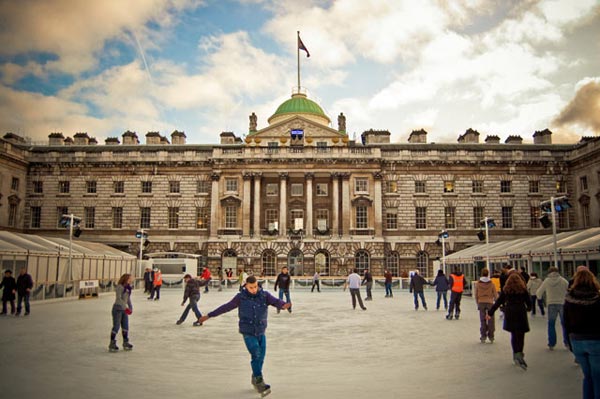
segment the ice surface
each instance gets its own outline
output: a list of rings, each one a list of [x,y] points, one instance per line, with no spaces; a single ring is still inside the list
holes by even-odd
[[[512,364],[509,334],[501,330],[501,320],[497,320],[496,343],[480,344],[478,313],[471,297],[463,298],[461,320],[447,321],[443,310],[435,311],[434,291],[425,292],[430,311],[415,311],[411,293],[396,290],[392,299],[384,298],[384,290],[378,287],[371,302],[365,302],[368,311],[351,309],[349,292],[336,288],[328,288],[319,293],[304,289],[292,290],[293,313],[270,311],[267,333],[267,355],[264,368],[265,381],[273,386],[270,398],[508,398],[580,398],[582,374],[569,351],[560,345],[551,353],[546,346],[546,318],[530,318],[531,332],[526,335],[525,356],[530,368],[525,371]],[[192,327],[193,313],[183,325],[174,325],[183,310],[181,289],[163,289],[160,301],[148,301],[140,290],[134,290],[130,338],[135,350],[129,352],[108,353],[113,294],[103,294],[99,299],[66,300],[49,303],[34,302],[29,317],[0,317],[0,398],[17,398],[259,398],[250,384],[250,359],[237,328],[237,310],[208,321],[201,327]],[[229,300],[238,290],[227,289],[202,295],[199,308],[204,313]]]

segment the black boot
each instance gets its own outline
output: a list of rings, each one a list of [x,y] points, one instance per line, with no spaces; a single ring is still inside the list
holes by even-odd
[[[128,339],[125,339],[123,342],[123,348],[125,351],[129,351],[133,349],[133,345],[131,344],[130,343]]]
[[[111,340],[108,348],[110,352],[116,352],[120,349],[119,348],[116,343],[116,340]]]

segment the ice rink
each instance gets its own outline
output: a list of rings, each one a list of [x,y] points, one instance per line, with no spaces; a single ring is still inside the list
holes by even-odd
[[[531,332],[526,335],[525,356],[530,368],[525,371],[513,365],[508,332],[501,331],[501,320],[497,320],[496,343],[480,344],[478,313],[471,297],[463,297],[461,320],[447,321],[443,310],[435,311],[435,292],[426,291],[429,311],[414,310],[411,293],[396,290],[392,299],[384,298],[383,288],[374,290],[374,300],[366,303],[368,311],[352,310],[349,292],[329,287],[320,293],[301,288],[292,291],[293,313],[270,311],[267,333],[267,355],[264,369],[265,381],[273,386],[270,398],[531,398],[580,398],[582,375],[571,354],[560,344],[554,352],[546,347],[546,318],[530,318]],[[128,352],[108,353],[113,294],[103,294],[97,299],[59,301],[51,303],[34,302],[29,317],[0,317],[1,343],[0,398],[255,398],[260,397],[250,385],[250,360],[237,327],[237,310],[210,320],[200,327],[192,327],[193,315],[181,326],[174,325],[181,312],[182,289],[163,289],[160,301],[147,301],[141,290],[135,290],[133,297],[134,313],[130,319],[130,338],[135,350]],[[201,295],[200,308],[204,314],[229,300],[238,290],[228,289]]]

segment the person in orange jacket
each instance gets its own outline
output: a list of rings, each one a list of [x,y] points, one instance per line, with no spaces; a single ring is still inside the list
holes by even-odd
[[[209,283],[212,277],[211,274],[210,269],[207,267],[205,267],[202,272],[201,277],[202,280],[206,281],[205,289],[204,292],[207,293],[209,292]]]
[[[460,304],[463,292],[466,286],[466,280],[464,275],[460,270],[456,269],[449,277],[449,284],[451,288],[450,304],[448,313],[445,319],[452,320],[454,311],[454,318],[459,320],[460,312]]]
[[[162,275],[161,271],[157,268],[154,268],[154,276],[153,285],[150,297],[148,297],[148,300],[159,300],[160,298],[160,290],[163,282]],[[156,293],[156,297],[155,299],[155,295]]]

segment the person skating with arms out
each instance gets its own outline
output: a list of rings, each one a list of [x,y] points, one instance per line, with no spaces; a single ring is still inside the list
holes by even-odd
[[[280,309],[287,309],[291,307],[291,303],[286,303],[280,300],[258,286],[257,280],[255,276],[249,276],[246,281],[245,287],[230,301],[222,305],[206,315],[201,317],[197,322],[204,323],[209,319],[238,308],[239,324],[239,331],[243,336],[244,341],[251,358],[252,375],[251,380],[252,384],[263,397],[270,393],[270,385],[266,384],[263,377],[262,369],[266,352],[266,337],[265,332],[267,327],[268,307],[270,305]]]

